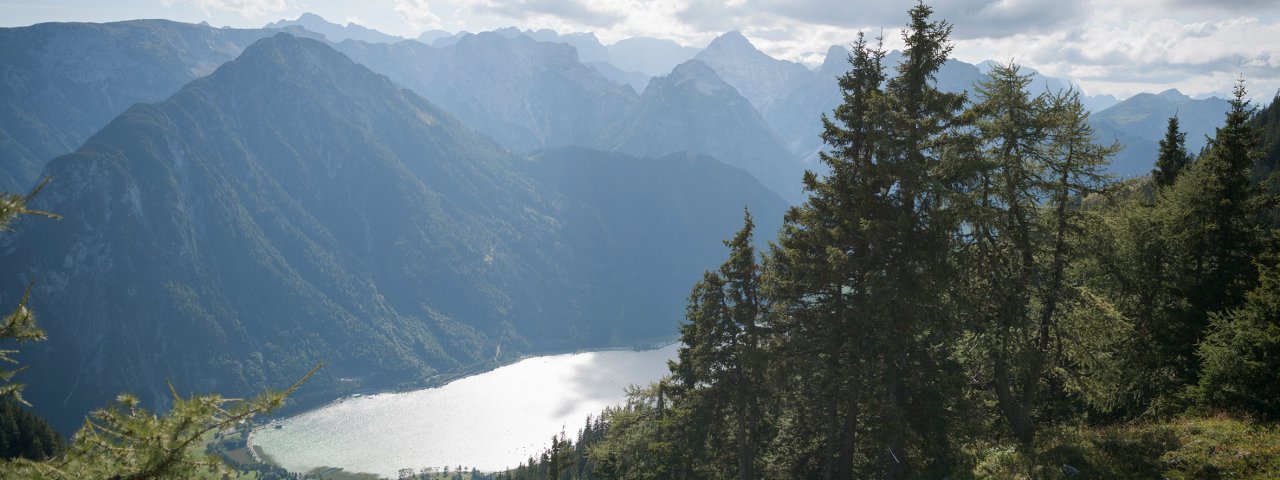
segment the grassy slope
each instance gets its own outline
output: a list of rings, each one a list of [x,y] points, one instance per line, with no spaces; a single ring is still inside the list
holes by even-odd
[[[1280,425],[1255,423],[1223,416],[1210,417],[1188,417],[1171,420],[1104,427],[1062,428],[1043,434],[1030,452],[1008,447],[995,447],[985,452],[973,473],[974,478],[1040,479],[1056,478],[1087,479],[1118,478],[1205,479],[1227,478],[1236,479],[1280,479]],[[1073,475],[1064,475],[1071,469],[1079,470]]]

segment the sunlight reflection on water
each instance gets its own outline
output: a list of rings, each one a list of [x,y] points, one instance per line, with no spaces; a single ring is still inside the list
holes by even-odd
[[[666,361],[676,356],[677,344],[646,351],[606,351],[536,357],[455,381],[441,387],[401,393],[388,393],[352,398],[278,422],[282,428],[263,427],[253,433],[252,442],[290,471],[303,472],[319,466],[340,467],[349,472],[365,472],[394,477],[400,468],[442,467],[446,465],[494,471],[513,467],[548,446],[551,436],[562,430],[573,437],[588,415],[598,415],[603,408],[622,403],[626,385],[643,385],[657,380],[667,373]]]

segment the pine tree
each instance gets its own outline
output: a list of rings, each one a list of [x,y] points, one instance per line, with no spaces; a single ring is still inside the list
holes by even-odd
[[[711,439],[728,440],[733,446],[733,465],[722,465],[723,470],[736,471],[736,477],[745,480],[759,477],[760,459],[766,431],[766,356],[761,346],[768,308],[761,289],[760,271],[753,244],[754,223],[749,213],[744,211],[743,228],[726,245],[730,250],[729,258],[717,272],[707,272],[691,294],[686,323],[681,329],[683,346],[673,372],[683,396],[675,398],[687,400],[696,421],[705,422],[705,427],[693,431],[699,434],[691,442],[701,444]]]
[[[1252,178],[1253,169],[1260,156],[1256,149],[1257,134],[1251,121],[1253,110],[1247,98],[1243,82],[1239,82],[1224,124],[1210,140],[1207,152],[1180,175],[1173,186],[1162,191],[1158,200],[1166,221],[1164,234],[1168,241],[1169,270],[1167,287],[1180,302],[1161,327],[1167,331],[1158,337],[1166,362],[1171,365],[1180,384],[1196,384],[1199,369],[1194,347],[1204,339],[1211,315],[1240,306],[1245,293],[1255,287],[1257,275],[1253,261],[1265,248],[1268,238],[1265,213],[1271,198]]]
[[[1186,133],[1180,130],[1178,116],[1169,117],[1165,138],[1159,142],[1159,155],[1156,162],[1156,167],[1152,172],[1152,178],[1156,188],[1163,188],[1174,184],[1179,173],[1190,163],[1191,159],[1185,147]]]
[[[827,177],[806,174],[807,203],[789,212],[770,264],[770,298],[778,304],[779,351],[785,360],[781,382],[798,387],[785,401],[789,411],[781,442],[802,451],[783,471],[822,478],[897,477],[947,463],[951,405],[955,400],[959,370],[949,350],[955,332],[944,287],[952,274],[947,258],[957,223],[948,208],[951,190],[941,157],[964,95],[939,92],[932,77],[948,56],[949,24],[930,20],[931,8],[920,4],[910,11],[911,20],[903,34],[906,49],[895,78],[888,80],[882,66],[883,50],[859,38],[852,52],[850,72],[839,80],[845,100],[824,123],[824,140],[830,148],[819,157],[830,168]]]
[[[1261,259],[1261,275],[1258,287],[1248,293],[1245,303],[1239,308],[1212,316],[1210,327],[1205,340],[1199,345],[1197,353],[1203,364],[1197,392],[1204,403],[1214,408],[1230,410],[1254,415],[1270,420],[1280,418],[1280,257],[1272,254]]]

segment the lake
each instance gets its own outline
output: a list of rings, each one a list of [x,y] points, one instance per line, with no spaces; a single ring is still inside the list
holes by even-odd
[[[652,383],[668,373],[666,360],[676,358],[677,344],[658,349],[642,351],[617,350],[534,357],[484,373],[458,379],[440,387],[400,393],[387,393],[351,397],[256,430],[250,440],[280,465],[294,472],[305,472],[319,466],[340,467],[349,472],[367,472],[394,478],[400,468],[461,466],[493,472],[513,467],[549,446],[551,436],[564,430],[572,439],[588,417],[624,401],[626,386]]]

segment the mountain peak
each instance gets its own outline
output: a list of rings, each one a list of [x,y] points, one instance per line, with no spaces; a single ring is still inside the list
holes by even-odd
[[[739,30],[732,30],[717,37],[705,48],[708,50],[721,50],[738,51],[757,52],[758,50]]]
[[[1157,95],[1162,98],[1178,100],[1189,99],[1189,97],[1182,93],[1176,88],[1172,88],[1162,92]]]
[[[280,32],[273,36],[261,39],[248,46],[239,57],[221,67],[210,76],[227,75],[249,75],[255,77],[280,78],[285,77],[287,73],[298,74],[310,79],[341,77],[357,64],[323,42],[313,39],[297,37],[287,32]],[[276,75],[265,74],[276,71]]]
[[[690,83],[701,93],[709,95],[719,91],[734,89],[717,75],[711,67],[699,60],[689,60],[675,67],[666,78],[673,85],[682,85]]]
[[[849,61],[849,57],[851,53],[847,48],[839,45],[832,45],[829,48],[822,64],[816,71],[824,75],[838,75],[845,72],[850,68]]]

